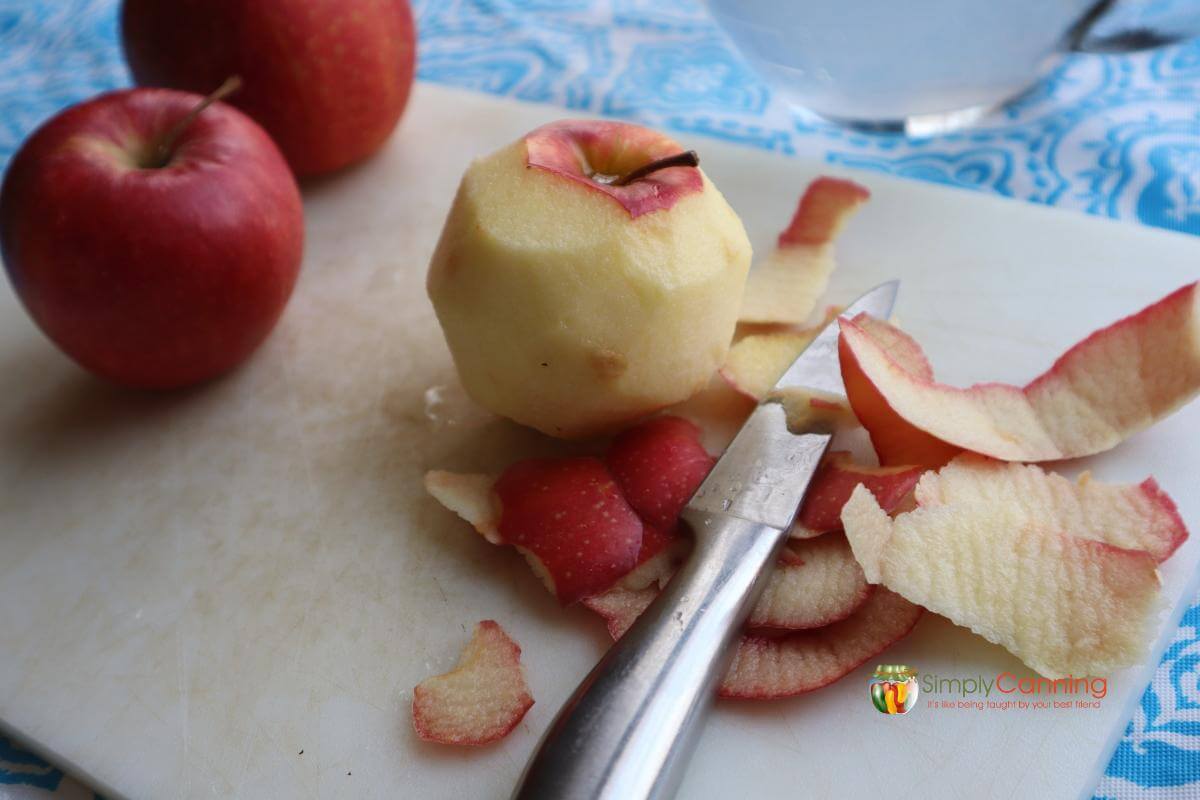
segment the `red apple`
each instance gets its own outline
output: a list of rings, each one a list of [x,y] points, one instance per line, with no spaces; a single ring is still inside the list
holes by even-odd
[[[65,352],[90,371],[119,383],[146,388],[170,388],[198,382],[226,372],[247,357],[271,331],[293,288],[302,255],[304,221],[298,188],[279,150],[261,128],[238,110],[219,103],[205,109],[168,142],[173,128],[201,102],[200,96],[171,90],[139,89],[110,93],[63,111],[35,132],[14,157],[0,193],[0,250],[15,290],[37,324]]]
[[[301,176],[325,173],[359,161],[376,151],[394,129],[405,107],[413,79],[415,52],[413,18],[406,0],[125,0],[122,15],[124,53],[137,83],[209,93],[231,74],[241,76],[246,86],[231,101],[261,124],[277,142],[295,173]]]

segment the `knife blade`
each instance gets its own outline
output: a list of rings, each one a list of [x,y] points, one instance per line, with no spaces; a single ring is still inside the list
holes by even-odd
[[[785,401],[788,392],[807,391],[829,395],[844,394],[838,356],[838,322],[834,320],[827,324],[781,376],[766,397],[755,409],[686,507],[700,512],[728,514],[783,530],[789,528],[809,483],[801,477],[814,472],[830,436],[822,432],[788,429]],[[878,286],[861,296],[841,314],[852,317],[863,312],[882,318],[889,316],[898,292],[898,282],[893,281]]]
[[[694,534],[693,552],[655,601],[591,671],[554,719],[526,768],[513,795],[514,800],[640,800],[673,796],[741,627],[765,585],[765,578],[832,435],[824,431],[790,430],[781,393],[790,390],[841,391],[836,322],[831,322],[779,379],[775,390],[755,409],[680,516]],[[868,292],[844,312],[851,315],[864,310],[881,317],[889,315],[899,285],[892,281]]]

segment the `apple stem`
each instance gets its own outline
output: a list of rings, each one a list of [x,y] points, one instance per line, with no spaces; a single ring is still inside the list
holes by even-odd
[[[169,161],[179,138],[190,124],[206,109],[214,103],[227,97],[242,87],[242,80],[239,76],[235,75],[229,77],[214,91],[207,96],[175,124],[167,134],[159,143],[155,152],[156,157],[153,166],[158,167],[165,167]]]
[[[698,154],[692,149],[653,161],[635,169],[613,180],[611,186],[623,186],[645,177],[659,170],[674,167],[697,167],[699,163]]]

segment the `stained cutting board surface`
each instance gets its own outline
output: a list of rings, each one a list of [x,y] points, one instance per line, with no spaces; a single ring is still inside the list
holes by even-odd
[[[252,361],[232,376],[195,391],[160,396],[131,394],[96,383],[59,355],[33,327],[6,286],[0,295],[0,641],[0,722],[119,797],[501,798],[506,797],[543,728],[607,643],[601,624],[580,609],[560,610],[516,555],[493,548],[423,494],[420,477],[428,468],[491,469],[514,456],[548,449],[539,437],[479,413],[464,400],[423,286],[426,266],[462,169],[469,162],[562,111],[422,85],[388,149],[360,168],[305,188],[309,246],[300,283],[279,328]],[[897,317],[926,346],[943,380],[1027,380],[1079,337],[1199,276],[1200,245],[1193,239],[928,185],[860,174],[874,198],[846,230],[830,298],[837,303],[886,278],[903,279]],[[681,793],[682,798],[831,796],[950,797],[1070,796],[1089,791],[1152,668],[1117,673],[1099,709],[1034,712],[915,711],[890,719],[872,709],[865,685],[873,662],[831,688],[786,703],[723,703],[710,721]],[[408,719],[412,685],[452,665],[474,622],[496,618],[519,640],[537,704],[510,738],[490,749],[458,751],[417,742]],[[696,139],[705,168],[743,217],[757,249],[765,252],[807,181],[824,166]],[[1106,455],[1081,463],[1106,481],[1158,476],[1193,530],[1200,528],[1200,404],[1192,406]],[[886,659],[950,678],[1028,671],[997,647],[930,615]],[[1190,541],[1163,570],[1166,594],[1177,611],[1200,556],[1200,543]]]

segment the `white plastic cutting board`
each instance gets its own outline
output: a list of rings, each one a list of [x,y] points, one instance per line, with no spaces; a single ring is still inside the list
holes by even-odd
[[[581,609],[561,611],[514,554],[495,549],[422,494],[425,469],[495,467],[507,456],[545,448],[534,435],[466,409],[423,286],[425,268],[460,173],[467,161],[564,112],[421,85],[388,150],[362,168],[305,188],[309,246],[300,284],[279,329],[250,363],[225,380],[188,393],[150,397],[109,388],[81,373],[38,334],[5,286],[0,302],[0,721],[26,740],[116,794],[134,797],[506,798],[540,732],[607,643],[601,625]],[[886,278],[904,280],[897,316],[924,345],[945,381],[1026,380],[1082,335],[1200,276],[1200,241],[919,183],[860,174],[875,196],[845,232],[831,299],[841,301]],[[1100,710],[1029,713],[912,710],[905,718],[879,715],[867,699],[868,665],[829,689],[787,702],[723,704],[709,723],[681,797],[1063,797],[1089,791],[1149,674],[1148,668],[1116,675]],[[412,685],[451,666],[473,623],[495,617],[520,641],[536,705],[509,739],[486,750],[456,750],[417,743],[408,717]],[[757,248],[766,248],[806,183],[823,166],[696,139],[705,168],[743,217]],[[1152,472],[1176,499],[1189,526],[1200,534],[1200,403],[1088,464],[1102,480],[1138,480]],[[953,678],[1025,669],[1001,650],[942,620],[929,617],[884,659]],[[1165,588],[1175,610],[1200,556],[1200,542],[1192,539],[1164,569]],[[430,388],[445,387],[427,409]]]

